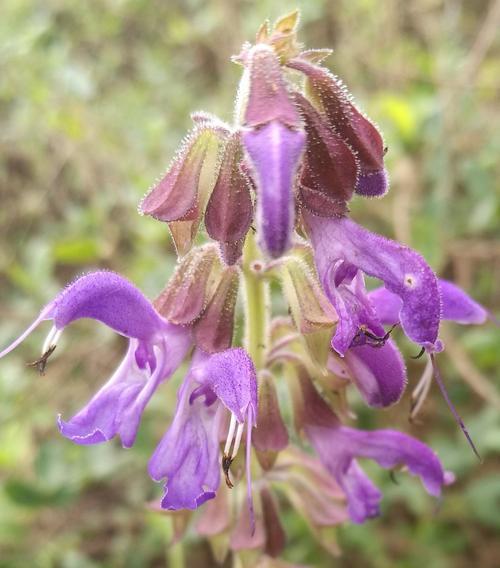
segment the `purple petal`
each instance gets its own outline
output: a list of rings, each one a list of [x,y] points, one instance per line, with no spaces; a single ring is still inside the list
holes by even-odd
[[[406,370],[401,354],[392,340],[388,340],[385,344],[377,348],[367,345],[353,347],[347,351],[345,358],[352,378],[368,405],[375,407],[385,407],[395,403],[401,398],[407,383]]]
[[[441,279],[438,281],[442,299],[442,315],[443,319],[454,321],[460,324],[483,324],[488,318],[488,312],[479,304],[457,286],[451,282]]]
[[[259,238],[262,248],[275,258],[280,256],[289,248],[291,236],[294,225],[294,177],[297,170],[305,142],[305,134],[302,130],[292,129],[277,121],[272,121],[258,129],[246,130],[243,134],[243,140],[245,148],[253,165],[255,182],[257,187],[257,219]]]
[[[120,275],[110,271],[98,271],[81,277],[62,291],[54,301],[54,322],[57,329],[62,329],[74,321],[81,318],[90,318],[98,320],[122,335],[146,341],[162,330],[167,323],[158,314],[152,305],[136,287]]]
[[[488,313],[481,305],[476,302],[467,294],[457,286],[451,282],[439,278],[438,283],[441,294],[442,306],[442,319],[453,321],[460,324],[482,324],[488,319]],[[400,298],[388,290],[384,286],[370,292],[369,297],[376,310],[378,316],[383,324],[393,324],[399,322],[399,314],[402,304]]]
[[[155,350],[155,367],[141,365],[140,351],[143,346],[135,340],[131,340],[127,354],[118,368],[109,380],[82,410],[66,423],[59,414],[58,421],[60,430],[63,435],[77,444],[86,445],[107,441],[116,435],[120,436],[124,447],[131,447],[135,440],[142,414],[147,404],[159,385],[173,374],[184,358],[191,344],[190,334],[188,330],[171,326],[171,332]]]
[[[116,273],[109,271],[97,271],[81,277],[61,291],[56,298],[43,309],[40,315],[23,334],[4,350],[0,354],[0,358],[7,354],[20,344],[42,321],[52,319],[56,329],[60,331],[73,322],[81,318],[91,318],[102,322],[118,333],[130,338],[136,338],[143,342],[147,342],[160,335],[170,325],[156,311],[147,298],[128,280]]]
[[[360,524],[369,519],[374,518],[380,515],[380,502],[382,498],[382,493],[374,484],[365,473],[356,461],[357,460],[353,460],[342,478],[342,485],[348,500],[348,512],[352,522]]]
[[[437,280],[431,269],[422,257],[410,248],[370,232],[347,218],[335,219],[326,219],[303,212],[304,218],[308,227],[315,253],[315,260],[321,280],[327,294],[332,284],[328,281],[330,268],[341,260],[355,266],[367,274],[383,281],[388,289],[399,296],[403,302],[400,314],[402,327],[410,339],[428,348],[436,348],[441,306]]]
[[[355,190],[357,194],[367,197],[381,197],[388,191],[389,183],[388,175],[386,170],[382,169],[374,172],[366,173],[362,173],[358,178]]]
[[[197,382],[210,388],[224,405],[232,412],[240,423],[245,423],[249,407],[252,411],[254,425],[257,417],[257,382],[255,368],[251,359],[243,348],[234,348],[211,355],[200,364],[193,364],[192,374]]]
[[[378,513],[378,501],[376,489],[360,471],[352,468],[353,460],[359,457],[369,458],[377,462],[381,467],[389,469],[401,465],[406,465],[411,474],[419,476],[427,492],[436,497],[440,496],[442,486],[449,480],[436,454],[425,444],[405,434],[391,430],[379,430],[367,432],[345,427],[331,428],[322,428],[315,426],[308,426],[306,432],[324,465],[346,492],[349,502],[349,508],[353,522],[361,522]]]
[[[214,497],[220,482],[219,451],[218,437],[221,415],[221,404],[207,405],[201,396],[191,400],[191,395],[198,386],[189,374],[178,393],[178,402],[173,422],[158,446],[150,460],[148,468],[150,476],[157,482],[166,477],[165,494],[161,503],[162,508],[173,510],[184,509],[195,509],[204,502]]]
[[[332,346],[342,357],[354,345],[361,345],[365,343],[365,336],[359,334],[360,328],[364,326],[377,336],[383,336],[385,332],[379,321],[367,296],[364,280],[357,268],[342,261],[339,261],[329,267],[322,278],[323,287],[338,316],[338,321],[332,341]],[[354,277],[352,277],[352,267],[354,271]]]

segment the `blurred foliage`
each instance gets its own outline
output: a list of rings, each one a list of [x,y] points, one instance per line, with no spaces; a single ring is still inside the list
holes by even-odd
[[[228,60],[266,17],[274,18],[294,7],[289,2],[238,0],[99,0],[86,2],[3,0],[0,21],[0,322],[0,344],[7,344],[62,285],[84,271],[104,266],[122,272],[153,297],[173,271],[174,255],[165,226],[135,214],[138,200],[166,166],[189,123],[189,112],[203,108],[229,120],[240,70]],[[424,253],[437,272],[456,281],[494,312],[500,304],[499,179],[500,2],[479,0],[316,0],[295,3],[302,9],[303,37],[309,47],[335,47],[329,66],[344,79],[361,105],[385,132],[393,190],[385,200],[353,202],[353,215],[365,225],[415,246]],[[158,493],[146,473],[146,462],[170,417],[164,403],[175,398],[170,384],[160,390],[147,412],[134,450],[124,452],[117,442],[95,447],[78,447],[59,437],[53,416],[77,410],[115,366],[125,345],[102,328],[82,321],[67,333],[46,377],[39,378],[23,365],[37,356],[43,330],[0,364],[0,567],[136,567],[165,565],[171,530],[168,519],[148,511],[144,504]],[[287,561],[325,567],[446,567],[497,566],[500,553],[500,412],[494,396],[479,397],[480,385],[500,390],[498,332],[492,324],[481,328],[448,327],[449,355],[441,357],[448,386],[486,460],[480,467],[466,446],[439,394],[433,391],[419,425],[408,426],[408,402],[381,414],[359,407],[360,422],[366,427],[397,426],[429,441],[459,478],[437,508],[415,480],[402,477],[395,486],[380,469],[371,472],[385,493],[383,517],[363,526],[344,526],[337,532],[344,555],[334,561],[318,547],[302,520],[286,509]],[[209,549],[190,532],[185,547],[189,566],[213,566]],[[422,364],[410,362],[410,380],[417,380]]]

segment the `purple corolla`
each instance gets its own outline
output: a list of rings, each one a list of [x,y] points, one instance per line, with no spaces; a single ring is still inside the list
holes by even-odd
[[[342,356],[352,346],[385,340],[385,332],[367,296],[364,284],[360,279],[359,272],[383,280],[386,288],[402,300],[398,318],[404,331],[411,340],[430,351],[441,350],[438,334],[441,310],[441,301],[437,278],[422,256],[408,247],[371,232],[358,225],[348,218],[324,218],[304,212],[304,218],[314,251],[316,265],[323,289],[335,308],[339,317],[339,324],[332,340],[332,347]]]
[[[406,434],[392,430],[363,431],[343,426],[327,404],[319,395],[303,369],[297,376],[297,389],[293,398],[297,423],[311,443],[323,465],[335,479],[346,495],[349,515],[354,523],[361,523],[368,519],[379,515],[379,503],[383,495],[364,472],[357,462],[357,458],[369,458],[384,468],[391,469],[401,465],[406,466],[409,472],[419,477],[428,493],[436,497],[440,496],[442,486],[452,482],[454,478],[451,473],[445,472],[437,456],[428,446]]]
[[[24,333],[0,354],[1,358],[18,345],[44,320],[53,320],[53,326],[45,341],[40,359],[35,362],[40,372],[44,372],[47,360],[54,350],[62,331],[71,323],[82,318],[90,318],[100,321],[121,335],[129,338],[129,347],[124,359],[112,376],[84,408],[69,421],[58,420],[61,433],[78,444],[92,444],[108,440],[119,434],[125,448],[133,445],[144,409],[159,384],[171,376],[181,363],[191,346],[191,333],[189,329],[171,324],[157,313],[152,305],[136,287],[120,275],[106,271],[98,271],[81,277],[66,288],[42,310],[39,316]]]
[[[225,415],[230,412],[229,428],[222,462],[227,484],[232,486],[229,474],[229,468],[238,450],[246,423],[247,477],[249,501],[251,506],[250,454],[251,448],[251,432],[257,417],[257,381],[254,365],[247,353],[242,348],[234,348],[210,355],[198,350],[194,355],[191,367],[178,393],[177,406],[172,424],[156,449],[149,463],[149,473],[154,480],[167,479],[162,507],[168,509],[195,509],[205,501],[214,497],[220,482],[220,456],[219,447],[220,431]]]

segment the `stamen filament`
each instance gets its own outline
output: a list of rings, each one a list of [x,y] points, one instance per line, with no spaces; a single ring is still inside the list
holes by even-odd
[[[229,452],[234,435],[234,433],[237,421],[235,415],[231,413],[231,418],[228,432],[224,449],[224,454],[229,456]]]

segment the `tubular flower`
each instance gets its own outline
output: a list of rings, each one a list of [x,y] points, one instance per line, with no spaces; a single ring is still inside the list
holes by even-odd
[[[67,422],[58,417],[59,426],[62,434],[78,444],[90,444],[102,442],[119,435],[125,448],[133,445],[143,411],[159,384],[171,376],[180,365],[191,345],[191,335],[189,329],[171,324],[159,315],[139,290],[123,277],[113,272],[101,271],[83,276],[67,287],[41,311],[40,315],[22,335],[1,353],[1,358],[13,349],[44,320],[53,320],[53,326],[44,343],[41,357],[36,363],[42,374],[48,358],[56,348],[59,337],[68,325],[81,318],[90,318],[100,321],[121,335],[129,338],[128,350],[122,362],[109,380],[82,410]]]
[[[339,315],[339,323],[331,345],[341,356],[352,346],[377,341],[376,337],[384,335],[384,331],[368,298],[364,286],[357,277],[359,272],[382,280],[388,290],[400,298],[401,306],[399,317],[403,330],[412,341],[431,351],[440,350],[438,336],[441,308],[440,295],[436,276],[422,257],[410,248],[370,232],[347,218],[326,219],[304,212],[304,218],[314,251],[316,265],[323,288]]]
[[[453,481],[453,474],[445,472],[436,454],[423,443],[405,434],[392,430],[363,431],[343,426],[333,412],[318,394],[304,370],[299,369],[296,379],[294,398],[295,417],[298,428],[307,436],[324,466],[343,490],[347,498],[349,516],[354,523],[361,523],[380,514],[379,505],[382,495],[357,463],[357,458],[368,458],[375,461],[383,468],[390,469],[404,464],[412,474],[418,476],[429,494],[436,497],[440,496],[442,486]]]
[[[195,354],[191,367],[178,393],[177,407],[172,424],[155,451],[149,463],[149,473],[154,480],[167,479],[162,505],[165,509],[194,509],[215,495],[220,482],[219,451],[219,432],[224,414],[230,412],[230,424],[222,462],[228,485],[232,484],[229,475],[229,468],[238,451],[245,425],[247,426],[247,479],[250,499],[251,493],[250,464],[251,432],[257,418],[257,382],[254,366],[250,358],[242,348],[235,348],[211,355],[199,351]]]

